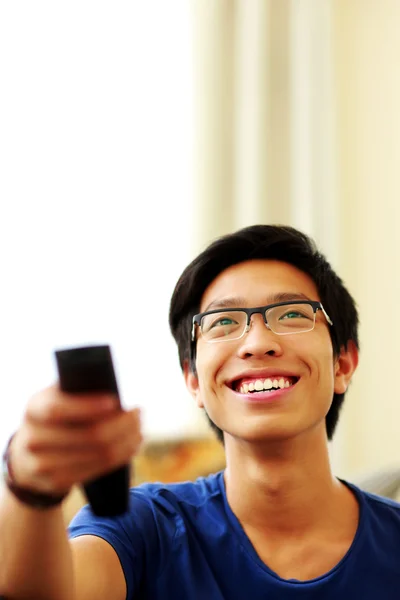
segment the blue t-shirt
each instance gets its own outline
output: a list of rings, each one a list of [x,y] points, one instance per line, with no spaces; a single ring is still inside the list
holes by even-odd
[[[95,517],[87,505],[73,519],[69,528],[70,537],[91,534],[107,540],[118,554],[127,582],[127,599],[176,600],[339,600],[400,600],[400,505],[393,501],[362,491],[353,485],[345,483],[356,494],[360,507],[359,525],[353,542],[346,555],[331,571],[320,577],[307,581],[283,580],[262,562],[227,502],[222,471],[197,481],[174,484],[145,484],[132,489],[130,497],[130,511],[124,516],[112,519]]]

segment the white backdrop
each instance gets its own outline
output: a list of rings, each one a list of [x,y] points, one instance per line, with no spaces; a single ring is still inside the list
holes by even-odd
[[[145,432],[150,436],[174,436],[193,431],[195,409],[183,385],[175,347],[167,326],[168,301],[177,277],[190,258],[190,210],[192,199],[192,78],[190,5],[184,0],[161,0],[106,2],[71,1],[1,3],[0,10],[0,248],[1,256],[0,345],[0,441],[2,445],[19,422],[29,395],[55,380],[54,349],[102,341],[112,344],[124,406],[143,406]]]

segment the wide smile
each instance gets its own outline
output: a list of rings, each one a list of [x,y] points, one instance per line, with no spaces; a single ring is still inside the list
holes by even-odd
[[[289,393],[297,384],[300,378],[297,376],[289,376],[281,374],[277,374],[269,377],[243,377],[239,379],[231,381],[228,386],[234,393],[242,399],[251,402],[269,402],[279,398]]]

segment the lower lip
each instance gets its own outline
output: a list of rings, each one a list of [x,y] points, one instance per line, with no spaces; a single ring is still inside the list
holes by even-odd
[[[255,404],[262,403],[267,403],[271,402],[275,400],[280,400],[297,385],[298,381],[289,387],[273,391],[256,392],[245,394],[234,392],[242,400],[251,403]]]

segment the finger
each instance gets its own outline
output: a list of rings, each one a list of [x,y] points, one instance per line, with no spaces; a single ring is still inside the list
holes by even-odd
[[[127,464],[130,464],[133,458],[138,455],[142,446],[143,440],[142,436],[140,435],[136,438],[132,437],[132,438],[124,440],[118,448],[114,455],[110,460],[108,468],[103,463],[99,466],[98,462],[94,464],[80,465],[80,471],[78,475],[77,483],[83,483],[103,475],[107,472]]]
[[[51,425],[39,423],[29,423],[21,433],[21,442],[28,451],[34,453],[39,453],[50,450],[55,452],[70,450],[83,451],[91,449],[97,451],[122,437],[140,432],[140,409],[135,408],[129,411],[120,411],[107,415],[101,420],[89,424],[85,423],[74,426],[69,425]]]
[[[110,416],[107,420],[99,421],[91,427],[91,435],[95,444],[99,444],[105,446],[116,444],[120,438],[128,437],[131,435],[141,434],[141,412],[139,408],[135,408],[128,411],[120,412]]]
[[[83,424],[101,418],[106,414],[119,409],[119,400],[114,394],[67,394],[61,391],[57,387],[53,386],[32,397],[28,404],[26,414],[26,419],[33,422],[59,424],[67,423],[74,424]]]
[[[54,453],[43,456],[37,455],[32,458],[29,470],[31,475],[30,480],[38,491],[61,493],[68,490],[74,485],[93,479],[125,464],[129,464],[133,456],[139,452],[142,441],[142,436],[138,433],[120,439],[119,443],[109,447],[101,452],[96,452],[92,450],[81,452]]]

